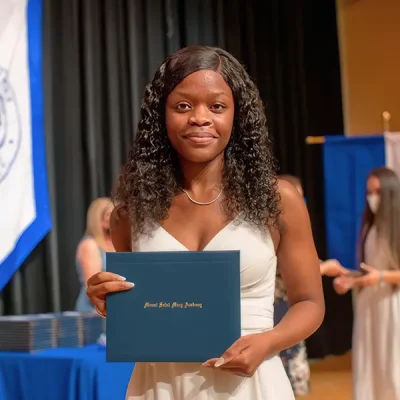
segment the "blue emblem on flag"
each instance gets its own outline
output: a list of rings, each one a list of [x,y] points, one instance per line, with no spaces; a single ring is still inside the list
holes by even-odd
[[[0,184],[7,176],[8,172],[12,166],[14,161],[17,156],[19,150],[21,133],[21,127],[17,104],[16,97],[8,77],[8,73],[4,68],[0,67]]]

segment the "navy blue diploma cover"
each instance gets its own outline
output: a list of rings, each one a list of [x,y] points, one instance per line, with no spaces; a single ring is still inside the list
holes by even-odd
[[[106,301],[107,311],[106,335],[107,339],[107,361],[120,362],[203,362],[208,359],[221,356],[241,335],[240,300],[240,251],[196,252],[148,252],[126,253],[106,253],[106,271],[120,275],[136,285],[128,291],[109,294]]]

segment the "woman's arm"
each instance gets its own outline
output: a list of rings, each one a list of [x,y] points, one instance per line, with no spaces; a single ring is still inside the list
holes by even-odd
[[[278,325],[268,333],[271,353],[277,353],[284,349],[289,348],[305,339],[317,330],[323,320],[325,307],[319,261],[313,239],[308,212],[303,200],[295,189],[281,180],[279,187],[282,205],[281,224],[281,235],[277,253],[279,267],[287,289],[288,298],[290,309]]]
[[[372,286],[377,284],[383,282],[395,285],[400,285],[400,270],[379,270],[368,265],[362,263],[361,267],[365,272],[363,276],[353,278],[352,283],[352,287],[357,287]]]
[[[383,280],[384,282],[396,285],[400,285],[400,271],[386,270],[387,271],[383,271]]]
[[[112,242],[116,252],[129,252],[132,250],[131,235],[131,226],[128,214],[125,207],[121,206],[116,206],[113,210],[110,219],[110,229]]]
[[[113,210],[110,217],[110,230],[112,243],[116,252],[131,252],[131,227],[126,209],[122,206],[116,206]],[[129,282],[119,282],[125,278],[122,278],[104,271],[100,276],[93,277],[89,283],[87,294],[92,301],[98,314],[104,318],[106,317],[106,305],[105,298],[106,294],[103,289],[99,292],[98,287],[108,281],[107,284],[117,285],[114,290],[109,289],[108,292],[113,291],[130,290],[133,286],[133,284]]]
[[[252,376],[265,358],[278,353],[282,350],[294,346],[312,334],[321,325],[324,314],[324,301],[319,262],[312,236],[308,213],[303,200],[295,188],[288,183],[281,181],[279,187],[283,211],[280,220],[280,235],[274,230],[270,233],[277,239],[273,241],[278,245],[277,255],[280,271],[286,285],[290,309],[278,325],[274,328],[264,332],[246,335],[240,338],[218,358],[208,359],[202,366],[207,367],[219,368],[240,376]]]
[[[102,260],[100,251],[96,242],[93,238],[86,238],[80,242],[78,247],[76,256],[79,263],[81,269],[83,282],[86,283],[89,278],[102,270]]]
[[[400,270],[381,270],[377,269],[365,264],[361,264],[361,268],[364,270],[365,274],[359,275],[352,274],[348,276],[340,276],[334,280],[334,285],[335,291],[339,294],[345,294],[350,290],[354,288],[360,288],[368,286],[373,286],[383,282],[394,285],[400,285]]]

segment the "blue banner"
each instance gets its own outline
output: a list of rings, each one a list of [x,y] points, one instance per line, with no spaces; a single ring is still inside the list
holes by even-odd
[[[370,136],[354,137],[338,136],[326,137],[323,150],[325,201],[326,237],[328,257],[338,259],[346,268],[358,269],[357,260],[357,244],[361,223],[362,214],[365,207],[366,181],[370,172],[374,169],[385,165],[385,142],[384,135]]]

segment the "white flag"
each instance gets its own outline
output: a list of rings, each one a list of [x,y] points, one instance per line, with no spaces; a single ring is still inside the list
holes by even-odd
[[[51,227],[47,182],[43,113],[42,65],[42,0],[0,0],[0,292],[26,258],[49,231]]]

